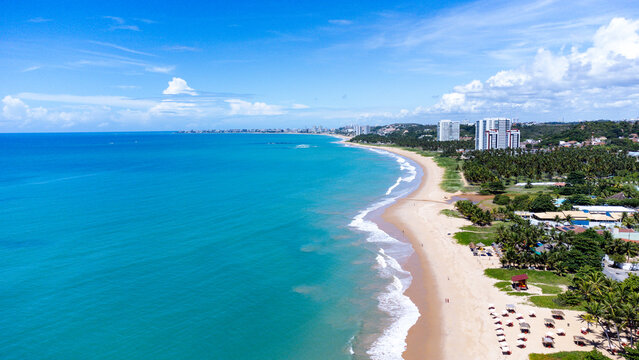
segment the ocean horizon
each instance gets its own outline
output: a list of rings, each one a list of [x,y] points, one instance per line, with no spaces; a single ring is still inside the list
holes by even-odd
[[[345,146],[332,137],[301,135],[134,133],[63,133],[55,134],[1,134],[0,208],[0,291],[0,349],[5,359],[165,359],[188,358],[233,359],[400,359],[406,334],[419,315],[415,306],[403,293],[412,278],[400,266],[413,249],[380,230],[373,219],[383,208],[415,188],[419,174],[413,163],[388,152]]]

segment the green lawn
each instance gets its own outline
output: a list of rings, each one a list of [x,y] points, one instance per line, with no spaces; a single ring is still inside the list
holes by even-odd
[[[553,301],[556,297],[556,295],[545,296],[541,296],[537,295],[538,296],[532,296],[528,299],[532,304],[538,307],[548,308],[555,309],[562,309],[582,311],[584,309],[579,306],[566,306],[560,305]]]
[[[560,352],[548,354],[530,354],[529,357],[530,360],[583,360],[589,352],[583,351],[572,351],[570,352]]]
[[[458,168],[461,167],[461,162],[452,158],[447,157],[443,157],[440,155],[434,157],[434,161],[441,167],[445,169],[443,179],[440,186],[444,191],[451,192],[455,192],[460,191],[464,189],[464,185],[461,178]]]
[[[449,217],[461,218],[463,217],[458,211],[450,209],[444,209],[440,211],[440,213]]]
[[[540,284],[555,285],[570,285],[571,277],[561,277],[550,271],[512,269],[494,268],[485,270],[485,275],[498,280],[510,281],[512,276],[526,273],[529,278],[528,282],[534,285]]]
[[[441,181],[440,186],[444,191],[451,192],[455,192],[464,190],[464,186],[458,168],[461,168],[461,161],[451,158],[442,156],[441,153],[430,151],[425,151],[414,148],[403,147],[404,150],[411,151],[426,157],[432,157],[437,164],[445,170],[442,182]]]
[[[467,226],[463,226],[459,229],[466,231],[475,232],[488,233],[492,233],[496,231],[497,230],[493,227],[483,227],[471,225],[465,225]]]
[[[471,242],[476,244],[480,242],[486,245],[491,245],[494,241],[494,236],[492,233],[488,233],[470,232],[463,231],[461,232],[455,233],[453,237],[456,239],[458,244],[463,245],[469,245]]]
[[[540,289],[541,288],[543,294],[559,294],[563,292],[562,288],[559,287],[559,286],[540,284],[535,284],[536,287],[537,285]]]
[[[476,243],[482,242],[486,245],[492,245],[495,240],[495,233],[497,230],[497,225],[502,224],[502,222],[495,222],[490,226],[482,227],[471,225],[461,227],[462,231],[455,234],[454,237],[459,245],[467,245],[471,243],[471,242]]]

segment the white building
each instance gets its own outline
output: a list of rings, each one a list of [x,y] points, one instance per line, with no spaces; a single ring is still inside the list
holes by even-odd
[[[508,141],[507,146],[509,148],[519,148],[520,146],[520,131],[515,129],[512,129],[507,131],[507,137]]]
[[[437,128],[437,137],[438,141],[458,141],[460,136],[460,121],[443,120],[439,120]]]
[[[359,135],[369,134],[370,132],[370,127],[371,126],[367,125],[362,126],[354,125],[353,126],[355,133],[356,136]]]
[[[475,150],[498,149],[503,149],[511,147],[519,147],[520,139],[520,135],[518,130],[512,130],[512,120],[507,118],[486,118],[477,121],[475,127]]]

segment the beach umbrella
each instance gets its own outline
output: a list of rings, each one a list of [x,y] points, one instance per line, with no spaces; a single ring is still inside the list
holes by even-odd
[[[490,310],[491,309],[495,309],[495,305],[491,303],[490,305],[489,303],[488,309]]]
[[[556,335],[564,335],[565,333],[564,329],[560,328],[559,328],[556,333],[558,334]]]
[[[555,334],[552,332],[548,332],[547,331],[546,336],[551,338],[554,337]]]
[[[517,319],[520,319],[524,317],[523,314],[519,313],[517,313],[516,316]]]
[[[497,335],[503,335],[504,333],[503,329],[497,329],[496,332]]]
[[[502,329],[502,326],[499,324],[495,324],[494,326],[496,330],[498,329]]]
[[[535,317],[536,315],[534,311],[532,310],[529,311],[529,316],[531,317]]]
[[[506,339],[503,335],[499,335],[501,336],[498,336],[498,341],[501,342],[505,342],[506,340]]]
[[[518,336],[518,340],[524,340],[525,342],[526,336],[525,334],[521,334]]]

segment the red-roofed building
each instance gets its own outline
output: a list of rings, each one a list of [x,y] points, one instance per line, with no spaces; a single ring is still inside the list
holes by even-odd
[[[521,275],[516,275],[511,277],[511,281],[513,282],[513,287],[514,287],[519,290],[526,290],[528,289],[527,284],[528,275],[526,274],[519,274]]]

